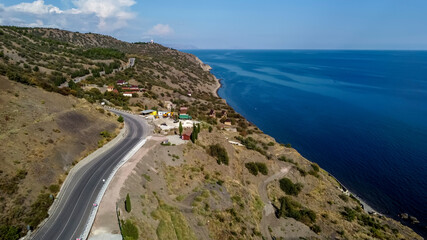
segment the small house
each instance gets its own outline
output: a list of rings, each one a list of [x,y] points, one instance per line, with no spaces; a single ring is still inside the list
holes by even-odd
[[[192,132],[188,131],[184,133],[183,133],[181,137],[182,140],[190,140],[191,138],[191,133]]]
[[[179,117],[179,119],[186,120],[192,119],[192,117],[190,115],[186,114],[180,114]]]
[[[114,86],[108,86],[107,89],[108,92],[112,92],[114,90]]]
[[[127,84],[127,82],[123,80],[118,80],[116,83],[117,85],[122,86]]]
[[[213,109],[211,109],[209,113],[209,117],[213,118],[217,117],[215,115],[215,110]]]
[[[225,110],[223,110],[221,114],[223,118],[224,117],[227,117],[227,111]]]
[[[140,114],[144,115],[148,115],[154,112],[154,110],[145,110],[140,112],[142,113]]]
[[[226,119],[224,122],[224,125],[231,126],[232,125],[232,121],[230,119]]]
[[[130,92],[126,92],[122,94],[124,95],[122,96],[128,97],[132,97],[132,93]]]
[[[180,114],[187,114],[188,110],[188,107],[180,107]]]
[[[166,111],[158,111],[158,115],[161,116],[167,115],[169,113]]]
[[[122,87],[122,90],[127,91],[139,91],[139,87],[134,85],[127,87]]]

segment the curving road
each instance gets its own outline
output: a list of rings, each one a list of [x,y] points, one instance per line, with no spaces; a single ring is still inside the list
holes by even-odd
[[[50,215],[46,223],[33,234],[32,239],[41,240],[47,239],[52,240],[73,240],[79,238],[83,232],[95,200],[103,185],[102,179],[107,179],[110,175],[114,168],[127,153],[143,139],[148,136],[150,128],[144,119],[138,116],[120,112],[115,112],[120,114],[124,117],[128,133],[125,137],[109,149],[78,169],[67,186],[64,185],[59,197],[60,201],[54,213]]]

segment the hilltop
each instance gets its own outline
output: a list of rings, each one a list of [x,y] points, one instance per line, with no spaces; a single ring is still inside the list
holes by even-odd
[[[177,113],[184,106],[187,114],[200,123],[200,129],[197,140],[168,146],[161,145],[159,140],[154,139],[147,143],[151,147],[147,154],[139,159],[135,169],[128,177],[120,191],[122,198],[117,202],[121,213],[122,227],[132,231],[122,231],[129,239],[230,239],[295,238],[382,239],[421,238],[410,229],[391,219],[378,215],[370,215],[363,210],[359,201],[344,190],[338,182],[316,164],[307,160],[288,144],[280,144],[247,121],[214,93],[220,84],[209,71],[209,67],[194,56],[156,44],[124,42],[105,35],[75,33],[56,29],[0,27],[0,73],[6,95],[2,93],[0,102],[9,104],[0,112],[22,119],[14,125],[6,125],[2,132],[8,146],[17,148],[1,161],[8,162],[9,177],[15,170],[18,181],[38,182],[37,186],[49,188],[74,160],[78,158],[76,154],[67,161],[57,163],[57,157],[46,160],[46,165],[59,166],[54,175],[42,171],[36,180],[29,178],[30,174],[22,172],[20,163],[14,164],[12,157],[23,159],[29,154],[16,155],[21,150],[35,153],[35,160],[45,159],[38,151],[38,147],[47,145],[46,154],[62,154],[61,145],[49,146],[50,140],[58,131],[62,138],[70,140],[66,143],[67,148],[80,148],[80,155],[96,146],[101,131],[106,130],[113,132],[117,125],[115,119],[99,108],[97,104],[103,102],[114,107],[137,112],[148,109]],[[69,134],[66,128],[86,117],[74,117],[77,108],[88,115],[86,125],[72,127],[81,129],[93,127],[93,135],[82,143],[82,136]],[[20,213],[5,211],[8,221],[0,222],[5,230],[17,225],[25,233],[25,218],[21,217],[11,220]],[[6,196],[8,204],[2,203],[3,209],[13,209],[18,203],[16,199],[29,189],[19,188],[20,194],[8,196],[6,190],[10,188],[6,184],[1,196]],[[178,129],[164,130],[160,122],[154,119],[157,139],[176,137]],[[29,140],[41,143],[18,145],[23,139],[12,137],[13,132],[28,133]],[[135,66],[119,71],[112,71],[125,65],[129,58],[135,58]],[[123,203],[128,192],[134,210],[127,212]],[[39,192],[34,190],[23,197],[34,195],[26,200],[29,206],[36,201],[35,194]],[[88,75],[84,80],[74,84],[73,79]],[[19,112],[13,112],[17,105],[27,107]],[[40,109],[30,117],[24,114],[34,109]],[[124,96],[130,88],[135,88],[130,97]],[[23,122],[31,122],[35,125],[26,130],[29,126],[23,126]],[[27,166],[40,167],[42,161]],[[57,117],[56,112],[64,112],[62,117]],[[9,149],[1,149],[3,156]],[[2,179],[10,179],[0,175]],[[54,122],[48,125],[46,121]],[[45,136],[39,134],[50,133]]]

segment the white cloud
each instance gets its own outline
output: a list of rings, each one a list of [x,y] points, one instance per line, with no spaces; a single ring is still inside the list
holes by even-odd
[[[0,22],[11,25],[26,26],[46,26],[56,26],[62,28],[74,29],[80,31],[84,29],[90,31],[99,30],[109,32],[125,27],[130,19],[134,18],[135,14],[130,11],[130,7],[137,3],[133,0],[72,0],[71,2],[74,6],[74,8],[63,10],[55,6],[49,4],[45,4],[44,0],[35,0],[30,3],[21,3],[6,7],[0,3],[0,12],[3,11],[0,17]],[[23,22],[17,22],[15,17],[19,17]]]
[[[174,32],[172,28],[167,24],[158,24],[154,26],[147,32],[148,35],[155,36],[161,36],[161,37],[173,34]]]
[[[73,3],[77,8],[77,10],[83,13],[93,13],[100,18],[103,19],[114,17],[121,19],[128,19],[132,18],[132,13],[126,11],[126,9],[134,5],[136,2],[132,0],[74,0]]]
[[[44,21],[37,19],[39,20],[37,20],[33,23],[28,24],[29,27],[40,27],[45,26],[43,22]]]
[[[44,0],[37,0],[31,3],[22,3],[8,7],[6,7],[6,11],[11,11],[27,13],[37,14],[62,13],[64,12],[58,8],[52,5],[46,5],[44,4]]]

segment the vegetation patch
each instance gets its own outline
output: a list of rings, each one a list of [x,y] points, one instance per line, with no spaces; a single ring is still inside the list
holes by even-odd
[[[234,137],[242,143],[247,149],[254,150],[262,154],[262,155],[267,156],[267,152],[262,148],[257,145],[258,143],[258,141],[251,137],[248,137],[246,138],[239,136]]]
[[[209,155],[216,158],[218,164],[223,164],[228,165],[229,163],[229,157],[227,152],[225,148],[219,144],[214,144],[216,145],[210,145],[208,151]]]
[[[124,119],[122,115],[120,115],[117,119],[118,122],[123,123],[124,121]]]
[[[255,162],[249,162],[245,164],[245,166],[251,174],[255,175],[256,176],[258,175],[258,171],[259,172],[264,175],[267,175],[268,173],[268,169],[265,163]]]
[[[280,201],[280,207],[277,211],[277,216],[280,217],[288,217],[293,218],[298,221],[302,222],[307,225],[309,225],[315,222],[316,220],[316,216],[315,212],[309,209],[304,207],[299,203],[293,200],[289,197],[281,197],[279,201]]]
[[[52,204],[54,200],[54,198],[51,194],[45,193],[40,193],[36,201],[31,205],[31,209],[26,220],[26,223],[32,227],[35,227],[46,218],[48,217],[48,210]]]
[[[283,155],[279,157],[278,160],[291,163],[294,164],[296,163],[291,159],[286,157],[286,156]]]
[[[280,187],[286,194],[291,195],[297,196],[300,192],[302,190],[303,186],[301,183],[297,183],[295,184],[288,178],[283,178],[279,180],[280,186]]]
[[[85,51],[77,52],[75,52],[79,55],[92,59],[112,59],[110,58],[123,59],[125,56],[126,55],[118,50],[109,48],[108,48],[92,48]]]
[[[194,233],[189,226],[185,218],[181,212],[177,209],[160,202],[158,208],[154,211],[152,213],[153,218],[160,221],[156,230],[157,235],[158,239],[183,240],[195,240],[197,239]]]
[[[139,234],[138,229],[130,220],[126,220],[126,221],[121,220],[121,227],[122,235],[124,240],[135,240],[139,239]]]

